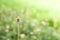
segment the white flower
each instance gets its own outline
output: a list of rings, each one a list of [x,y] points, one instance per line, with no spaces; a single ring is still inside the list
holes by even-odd
[[[21,39],[22,38],[25,38],[25,34],[20,34]]]

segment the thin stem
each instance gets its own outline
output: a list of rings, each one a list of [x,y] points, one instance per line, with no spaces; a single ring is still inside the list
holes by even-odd
[[[18,40],[19,40],[19,22],[18,24]]]

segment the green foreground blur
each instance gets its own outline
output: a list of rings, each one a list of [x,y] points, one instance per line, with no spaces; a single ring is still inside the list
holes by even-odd
[[[53,6],[53,10],[51,6],[51,9],[49,6],[49,9],[47,5],[47,9],[45,5],[45,7],[43,6],[42,8],[42,6],[38,8],[35,4],[35,6],[30,4],[30,3],[26,1],[22,1],[22,0],[21,1],[17,0],[0,0],[0,40],[60,40],[60,21],[59,17],[60,19],[59,13],[60,13],[58,9],[59,9],[58,6],[55,10]],[[41,5],[43,5],[42,3]]]

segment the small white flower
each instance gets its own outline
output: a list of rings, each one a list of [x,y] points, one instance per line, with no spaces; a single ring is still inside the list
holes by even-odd
[[[20,34],[21,39],[22,38],[25,38],[25,34]]]

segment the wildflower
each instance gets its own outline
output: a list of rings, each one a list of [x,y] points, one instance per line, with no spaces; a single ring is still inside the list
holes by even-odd
[[[22,38],[25,38],[25,34],[20,34],[21,39]]]
[[[19,15],[16,19],[18,23],[20,19],[20,18]]]

